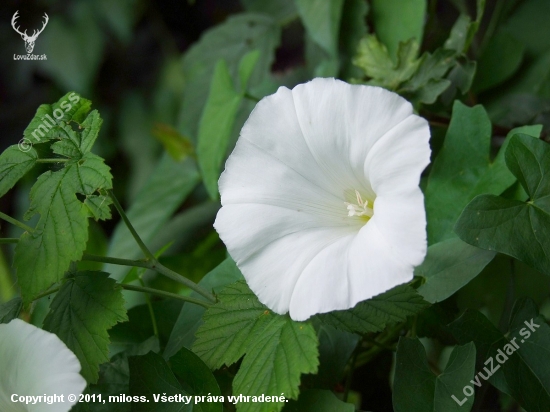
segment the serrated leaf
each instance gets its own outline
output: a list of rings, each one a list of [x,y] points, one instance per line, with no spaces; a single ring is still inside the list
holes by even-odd
[[[435,244],[429,247],[427,255],[423,263],[415,268],[414,272],[416,276],[421,276],[425,278],[425,283],[418,288],[418,293],[423,296],[425,300],[431,303],[435,303],[443,300],[447,298],[464,286],[484,269],[486,265],[490,263],[496,254],[495,252],[488,251],[477,248],[470,245],[457,238],[452,238]]]
[[[29,151],[25,152],[17,145],[14,145],[7,148],[0,156],[0,197],[4,196],[27,172],[31,170],[36,163],[38,156],[36,150],[31,147]]]
[[[450,412],[469,412],[473,404],[474,398],[470,397],[461,403],[455,401],[452,396],[458,397],[462,401],[462,389],[469,384],[475,373],[476,349],[473,343],[468,343],[462,346],[457,346],[451,354],[445,370],[438,377],[433,373],[426,359],[426,353],[422,344],[417,338],[401,337],[398,344],[396,359],[396,366],[392,399],[395,412],[426,412],[430,411],[437,412],[441,411]]]
[[[203,317],[204,323],[196,333],[197,339],[192,349],[210,368],[216,369],[224,365],[232,365],[244,355],[244,359],[233,383],[233,393],[250,396],[269,395],[275,396],[284,393],[287,398],[297,398],[301,374],[316,373],[318,366],[318,343],[316,333],[310,323],[293,321],[286,315],[282,316],[274,313],[261,304],[245,282],[241,281],[226,287],[218,296],[219,302],[207,310]],[[282,409],[284,402],[263,404],[243,403],[238,405],[239,412],[264,412]]]
[[[189,396],[183,389],[166,362],[161,356],[151,352],[142,356],[129,357],[128,359],[130,374],[130,396],[145,396],[149,402],[138,402],[133,404],[132,411],[139,412],[193,412],[193,404],[187,404],[179,402],[154,402],[153,395],[172,396],[176,395]]]
[[[112,203],[112,199],[106,195],[91,195],[86,197],[84,204],[88,209],[92,216],[96,221],[103,220],[108,220],[112,218],[110,206]]]
[[[346,331],[362,334],[381,331],[390,324],[401,322],[405,321],[408,316],[414,315],[429,306],[417,292],[413,288],[406,284],[395,287],[390,290],[372,298],[359,303],[352,309],[340,311],[336,311],[316,316],[321,322]]]
[[[539,315],[535,305],[530,299],[520,299],[515,303],[511,316],[508,333],[504,335],[483,315],[479,311],[468,310],[458,319],[449,325],[454,336],[461,343],[473,341],[476,345],[478,374],[475,380],[482,385],[487,385],[485,377],[480,377],[481,372],[486,376],[491,384],[501,391],[510,395],[526,410],[536,412],[544,412],[550,409],[550,376],[548,372],[550,360],[550,328],[543,317]],[[488,374],[484,367],[488,369]]]
[[[56,334],[78,358],[82,368],[81,373],[89,383],[96,383],[98,379],[99,364],[109,361],[108,354],[109,336],[107,331],[118,322],[127,320],[126,312],[120,286],[104,272],[80,272],[65,282],[51,303],[50,310],[44,321],[44,329]]]
[[[417,70],[421,61],[416,58],[419,46],[418,42],[414,38],[404,43],[400,43],[397,54],[396,63],[392,60],[385,45],[379,42],[375,35],[368,34],[360,41],[357,54],[353,61],[354,64],[363,70],[366,76],[372,79],[366,83],[387,88],[391,90],[396,90],[404,82],[410,79]]]
[[[236,91],[227,65],[224,60],[220,60],[216,65],[207,101],[200,121],[198,134],[197,153],[199,164],[205,185],[211,198],[216,200],[219,196],[217,183],[219,178],[221,166],[227,150],[228,142],[236,115],[243,98],[241,94]]]
[[[428,240],[430,245],[455,236],[452,231],[454,225],[463,209],[476,195],[484,193],[500,194],[514,183],[515,177],[506,169],[502,150],[492,162],[489,156],[491,143],[491,123],[484,109],[481,105],[470,108],[456,100],[453,109],[453,115],[441,150],[433,163],[425,192],[426,196],[426,206],[428,221]],[[536,125],[522,131],[538,137],[539,129]],[[504,147],[506,147],[515,130],[508,134]]]
[[[31,141],[33,144],[46,142],[50,140],[64,136],[61,126],[69,122],[73,122],[80,124],[84,121],[91,108],[91,101],[83,98],[76,93],[70,92],[63,96],[55,104],[44,104],[39,107],[34,117],[27,128],[23,132],[24,137]]]
[[[22,308],[22,301],[20,297],[16,297],[1,305],[0,306],[0,323],[8,323],[12,320],[18,317],[20,312]]]
[[[411,79],[406,82],[400,87],[399,92],[412,101],[429,104],[434,103],[438,96],[448,88],[451,83],[448,79],[442,79],[455,63],[455,52],[439,48],[432,54],[425,52],[421,57],[418,69]]]
[[[69,161],[64,168],[55,172],[49,171],[40,176],[31,190],[31,205],[24,218],[29,219],[37,213],[41,216],[33,232],[24,232],[17,245],[15,252],[15,264],[24,302],[29,302],[39,293],[61,279],[71,262],[79,260],[86,247],[88,235],[88,213],[83,203],[77,198],[76,194],[91,195],[100,189],[110,189],[112,177],[102,159],[88,152],[82,159]]]
[[[164,353],[164,357],[169,357],[175,354],[181,347],[191,348],[195,340],[195,333],[203,322],[202,317],[205,311],[200,305],[184,304],[172,331]],[[200,286],[209,291],[219,292],[228,285],[243,279],[243,276],[233,260],[231,258],[227,258],[215,268],[205,275],[199,283]],[[198,293],[192,292],[191,297],[199,297]]]
[[[492,195],[481,195],[472,200],[463,211],[455,227],[455,231],[462,240],[482,249],[498,251],[514,257],[550,276],[550,146],[545,142],[524,134],[516,134],[511,140],[506,150],[506,164],[528,194],[531,199],[527,202],[507,199]],[[510,233],[515,233],[511,238]]]

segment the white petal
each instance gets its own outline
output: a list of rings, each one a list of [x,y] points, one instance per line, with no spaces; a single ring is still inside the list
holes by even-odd
[[[399,260],[413,267],[421,264],[427,252],[426,219],[424,204],[424,198],[420,189],[417,187],[412,189],[403,196],[392,196],[386,195],[380,196],[375,200],[373,221],[375,222],[387,243],[392,256],[397,260]]]
[[[310,151],[323,170],[326,178],[331,180],[341,188],[349,185],[351,177],[355,178],[352,188],[361,190],[370,194],[369,182],[365,178],[363,170],[364,161],[372,146],[387,132],[412,114],[412,105],[398,95],[381,88],[369,86],[353,86],[339,80],[318,78],[308,83],[296,86],[293,90],[294,101],[302,132]]]
[[[430,130],[427,121],[415,115],[411,115],[389,131],[373,145],[364,162],[364,172],[366,177],[370,182],[377,196],[402,193],[410,191],[418,186],[422,172],[429,163],[431,151],[429,147]]]
[[[0,324],[0,411],[64,412],[68,411],[77,402],[68,402],[67,395],[72,394],[79,395],[86,388],[86,383],[83,377],[79,374],[81,367],[77,358],[57,336],[29,324],[16,318],[7,324]],[[54,395],[64,395],[64,403],[47,404],[43,402],[32,405],[11,402],[10,398],[12,394],[27,396]]]

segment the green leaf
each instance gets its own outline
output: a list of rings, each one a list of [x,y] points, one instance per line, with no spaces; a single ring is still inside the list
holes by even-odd
[[[70,122],[74,122],[79,125],[85,120],[87,115],[91,109],[91,101],[82,97],[73,91],[63,96],[55,104],[43,104],[38,108],[34,117],[23,133],[24,137],[34,144],[46,142],[55,138],[66,135],[62,131],[61,126]]]
[[[200,179],[196,164],[190,157],[181,162],[176,162],[166,153],[161,159],[153,172],[138,194],[135,201],[127,210],[127,215],[132,224],[144,242],[148,244],[155,238],[184,200],[196,186]],[[124,223],[120,222],[115,229],[114,234],[111,240],[108,253],[109,256],[123,256],[129,259],[135,259],[141,257],[141,252],[134,239]],[[105,270],[109,272],[114,279],[120,280],[124,278],[128,269],[124,267],[115,265],[106,265]]]
[[[423,296],[425,300],[431,303],[435,303],[446,299],[464,286],[482,271],[485,267],[494,257],[496,253],[480,249],[472,246],[456,238],[452,238],[433,245],[429,247],[427,255],[423,263],[419,266],[415,268],[415,275],[424,277],[426,282],[418,288],[418,293]]]
[[[240,0],[246,10],[249,12],[262,13],[276,20],[281,25],[283,25],[294,19],[297,13],[294,0]]]
[[[550,376],[548,372],[550,353],[550,328],[543,317],[539,315],[534,303],[528,299],[520,299],[515,303],[512,313],[508,333],[504,335],[483,315],[479,311],[468,310],[458,319],[449,325],[455,338],[461,343],[473,341],[476,346],[478,375],[475,382],[486,386],[485,377],[487,375],[490,383],[501,391],[513,397],[525,410],[539,412],[550,410]]]
[[[550,28],[546,23],[546,18],[550,13],[550,3],[544,0],[524,0],[514,9],[509,18],[503,25],[504,30],[525,45],[527,52],[533,56],[542,54],[550,48]]]
[[[367,2],[360,0],[345,0],[342,13],[342,21],[346,23],[340,26],[340,35],[341,63],[342,67],[341,76],[346,79],[353,78],[357,78],[361,76],[361,70],[351,62],[356,53],[360,41],[367,32],[366,19],[369,7]]]
[[[244,355],[242,363],[233,383],[233,393],[251,396],[285,394],[286,398],[296,399],[299,395],[300,374],[316,373],[318,366],[318,343],[316,334],[310,323],[292,321],[287,315],[283,316],[275,314],[265,307],[250,290],[245,282],[241,281],[227,287],[218,295],[219,302],[207,310],[203,318],[205,322],[196,333],[197,339],[192,348],[210,368],[215,369],[235,363]],[[284,402],[263,404],[245,403],[240,404],[239,412],[259,412],[278,411],[282,409]]]
[[[331,56],[335,58],[338,54],[338,37],[344,0],[295,0],[296,7],[309,36]]]
[[[381,86],[392,90],[396,90],[400,84],[411,78],[419,66],[420,60],[416,59],[419,45],[417,41],[412,39],[404,43],[400,43],[397,55],[397,64],[389,56],[386,46],[378,41],[375,35],[367,35],[360,41],[357,55],[353,61],[354,64],[363,70],[367,77],[371,78],[368,84]]]
[[[403,284],[372,298],[359,303],[352,309],[340,311],[334,311],[329,313],[317,315],[316,318],[324,323],[345,331],[363,334],[381,331],[391,324],[405,321],[407,317],[418,313],[429,306],[415,290],[407,284]]]
[[[504,31],[499,31],[489,42],[478,62],[478,66],[474,82],[473,89],[477,93],[490,89],[502,83],[511,77],[519,68],[523,60],[525,48],[523,44]]]
[[[274,59],[274,52],[280,41],[280,28],[272,18],[266,15],[257,13],[245,13],[229,17],[224,23],[216,26],[205,32],[200,41],[194,44],[185,55],[183,59],[183,70],[186,81],[185,90],[178,129],[182,134],[191,138],[197,138],[199,121],[208,97],[208,92],[217,62],[221,60],[225,60],[234,84],[238,83],[238,67],[241,60],[249,51],[260,50],[260,56],[249,82],[249,88],[257,87],[269,78],[270,69]]]
[[[428,239],[430,245],[449,238],[453,237],[452,229],[464,207],[477,195],[483,193],[500,194],[514,183],[515,177],[506,169],[504,161],[504,154],[502,150],[492,162],[489,157],[491,142],[491,122],[482,106],[477,106],[470,108],[457,101],[453,107],[453,115],[441,150],[433,163],[425,192],[426,196],[426,207],[428,218]],[[528,129],[523,129],[523,132],[537,137],[541,127],[532,126]],[[514,129],[507,137],[504,148],[515,131]]]
[[[120,288],[105,272],[80,272],[65,282],[51,303],[50,310],[44,322],[44,329],[56,334],[78,358],[82,368],[81,373],[89,383],[96,383],[98,379],[99,364],[109,361],[108,354],[109,336],[107,331],[118,322],[128,320]]]
[[[417,338],[401,337],[398,344],[396,359],[396,366],[393,390],[393,404],[395,412],[423,412],[430,411],[437,412],[442,411],[449,412],[470,411],[474,401],[473,396],[462,402],[462,390],[468,384],[475,373],[476,349],[473,343],[468,343],[462,346],[457,346],[451,354],[444,372],[437,376],[433,373],[426,359],[426,353],[422,344]],[[461,403],[454,400],[453,395],[458,398]]]
[[[193,412],[193,403],[186,404],[182,402],[155,402],[153,395],[170,396],[179,395],[186,396],[190,396],[181,386],[164,359],[159,355],[151,352],[142,356],[129,357],[128,359],[130,374],[130,396],[143,396],[149,401],[133,403],[132,411],[139,412]]]
[[[446,50],[442,48],[438,48],[433,54],[426,52],[421,57],[418,69],[411,79],[406,82],[400,87],[399,92],[415,103],[417,102],[431,104],[435,102],[438,96],[444,92],[451,84],[450,80],[442,79],[455,63],[455,53],[450,50]]]
[[[199,326],[203,324],[202,318],[205,311],[203,307],[196,305],[188,304],[184,304],[177,320],[174,326],[165,350],[164,356],[168,358],[172,356],[179,351],[182,347],[191,348],[195,340],[195,334]],[[206,275],[203,278],[198,284],[206,290],[212,290],[217,293],[227,286],[244,278],[232,258],[228,258],[220,264]],[[200,296],[195,292],[190,295],[194,298]]]
[[[37,152],[32,148],[26,152],[21,150],[20,146],[14,145],[7,148],[0,156],[0,197],[4,196],[28,171],[30,171],[35,164],[38,158]]]
[[[79,160],[70,160],[63,169],[54,172],[48,171],[40,176],[31,191],[31,205],[24,217],[28,220],[37,213],[41,216],[33,232],[23,233],[15,250],[15,264],[24,302],[28,303],[39,293],[61,279],[71,262],[80,260],[85,249],[88,236],[88,213],[86,207],[75,195],[79,194],[90,196],[102,189],[110,189],[112,185],[109,169],[100,157],[88,152]]]
[[[12,320],[17,318],[22,308],[22,301],[20,297],[16,297],[5,303],[0,305],[0,324],[4,323],[8,323]]]
[[[103,220],[108,220],[112,218],[110,206],[112,203],[112,199],[105,194],[99,195],[101,196],[93,195],[87,196],[83,204],[88,208],[91,217],[93,217],[96,221]]]
[[[483,249],[494,250],[514,257],[550,276],[550,145],[526,134],[517,134],[511,140],[506,150],[506,164],[531,198],[528,202],[507,199],[492,195],[480,195],[470,202],[461,215],[455,227],[455,231],[461,239],[468,243]]]
[[[375,31],[377,36],[383,44],[385,44],[391,57],[395,60],[401,43],[407,42],[412,39],[415,39],[417,44],[422,43],[427,4],[427,0],[373,0],[372,5],[372,17]]]
[[[444,45],[445,48],[456,51],[459,54],[465,54],[469,49],[474,37],[477,32],[484,13],[486,0],[476,0],[476,18],[474,21],[466,14],[461,14],[453,26],[449,37]]]
[[[260,50],[255,50],[246,54],[240,61],[238,70],[240,83],[239,82],[241,94],[245,94],[247,90],[248,83],[255,67],[260,57]]]
[[[340,330],[328,325],[322,324],[317,328],[319,343],[319,361],[320,363],[317,375],[311,375],[306,383],[306,387],[311,381],[313,387],[330,389],[335,385],[342,381],[345,369],[360,339],[359,335]]]
[[[283,412],[354,412],[356,408],[352,404],[343,402],[336,397],[333,392],[328,390],[310,389],[301,394],[297,401],[290,402],[283,410]]]
[[[169,362],[176,377],[190,388],[190,394],[197,396],[222,396],[221,391],[215,378],[208,367],[199,357],[189,350],[185,348],[181,348],[179,352],[170,358]],[[194,412],[223,412],[223,403],[217,402],[204,402],[194,406]]]
[[[220,60],[216,65],[211,84],[210,91],[200,122],[198,134],[197,152],[199,164],[205,185],[209,194],[212,199],[218,199],[218,182],[221,166],[227,150],[228,142],[236,115],[243,98],[241,94],[235,91],[232,79],[227,65],[224,60]]]

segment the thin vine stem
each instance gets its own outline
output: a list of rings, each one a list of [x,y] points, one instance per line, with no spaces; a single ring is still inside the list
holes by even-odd
[[[61,287],[60,285],[53,288],[43,292],[36,296],[33,300],[35,301],[47,296],[48,296],[59,291]]]
[[[184,277],[161,264],[155,259],[154,261],[144,260],[132,260],[84,254],[82,260],[106,263],[124,266],[145,268],[148,269],[153,270],[171,279],[188,287],[206,298],[213,303],[217,303],[215,297],[209,292],[190,280]]]
[[[212,294],[195,283],[174,271],[166,267],[159,262],[151,251],[147,247],[134,228],[112,190],[109,190],[108,193],[112,200],[115,207],[142,251],[147,260],[137,261],[142,263],[137,267],[145,267],[155,271],[175,281],[185,285],[206,298],[213,303],[216,303],[216,299]],[[117,263],[114,260],[108,263],[120,264],[127,265],[126,263],[119,263],[124,260],[119,259]]]
[[[0,219],[5,220],[5,221],[14,225],[24,230],[29,232],[33,232],[34,228],[31,227],[7,215],[1,212],[0,213]]]
[[[154,254],[150,251],[142,240],[129,220],[121,205],[116,197],[112,191],[113,190],[108,190],[108,193],[113,202],[113,203],[119,214],[128,228],[130,232],[139,246],[146,258],[152,260],[152,261],[156,260]]]
[[[69,159],[63,158],[45,158],[41,159],[37,159],[36,162],[39,163],[49,164],[52,163],[66,163],[70,160]]]
[[[147,293],[163,297],[173,298],[179,300],[186,302],[196,304],[208,308],[212,306],[211,304],[202,300],[169,292],[164,291],[141,286],[126,284],[119,284],[123,289],[133,291]]]
[[[0,238],[0,244],[15,244],[19,242],[19,239],[17,238]]]

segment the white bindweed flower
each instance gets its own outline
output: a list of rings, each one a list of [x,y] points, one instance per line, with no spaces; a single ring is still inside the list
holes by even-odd
[[[244,126],[219,182],[222,206],[216,218],[215,227],[251,288],[262,303],[279,314],[289,312],[293,320],[304,320],[315,314],[350,308],[365,300],[413,279],[413,268],[423,261],[427,249],[425,208],[419,184],[420,176],[430,159],[429,128],[425,120],[414,114],[411,104],[396,94],[377,87],[348,84],[338,80],[319,78],[290,90],[284,87],[259,102]]]
[[[16,318],[7,324],[0,324],[0,412],[68,412],[77,401],[72,402],[67,399],[68,395],[73,394],[78,397],[85,389],[86,383],[83,377],[79,373],[81,366],[77,358],[55,334],[45,331]],[[64,395],[63,402],[49,404],[43,399],[33,405],[21,401],[21,397],[30,396],[49,396],[54,395]],[[18,402],[12,402],[12,395],[18,395],[14,398]]]

